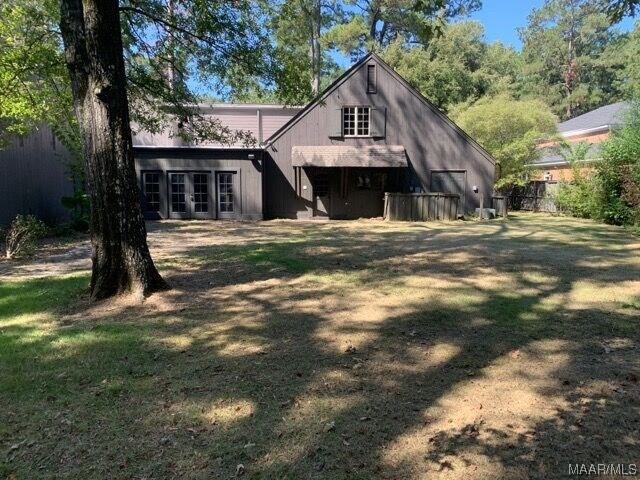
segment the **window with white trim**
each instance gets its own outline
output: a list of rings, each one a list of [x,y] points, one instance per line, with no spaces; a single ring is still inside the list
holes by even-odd
[[[370,107],[366,106],[355,106],[353,107],[343,107],[343,134],[345,137],[370,136]]]

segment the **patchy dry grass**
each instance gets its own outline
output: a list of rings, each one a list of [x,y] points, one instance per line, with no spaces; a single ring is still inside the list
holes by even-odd
[[[566,218],[519,215],[507,222],[408,224],[368,221],[327,223],[267,222],[256,224],[192,222],[152,223],[150,237],[153,253],[174,290],[150,298],[141,306],[126,299],[91,306],[86,299],[87,244],[81,243],[64,252],[23,264],[0,264],[0,478],[235,478],[436,478],[568,478],[568,463],[640,463],[640,240],[619,229]]]

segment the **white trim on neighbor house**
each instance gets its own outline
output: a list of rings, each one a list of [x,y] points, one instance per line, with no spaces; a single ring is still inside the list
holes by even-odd
[[[541,168],[559,166],[568,166],[571,164],[565,160],[560,161],[552,161],[548,162],[531,164],[527,164],[526,166],[532,168]],[[594,163],[603,160],[600,158],[589,158],[591,159],[580,160],[576,163],[586,163],[584,164]]]
[[[575,130],[559,133],[565,138],[569,137],[585,135],[601,133],[606,133],[610,131],[611,127],[610,125],[601,125],[603,126],[594,127],[586,129]]]

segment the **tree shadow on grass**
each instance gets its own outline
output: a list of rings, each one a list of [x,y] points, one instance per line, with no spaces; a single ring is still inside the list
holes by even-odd
[[[568,303],[585,280],[598,290],[637,281],[640,266],[629,261],[634,249],[607,249],[606,239],[575,246],[569,230],[556,227],[559,238],[545,239],[516,223],[516,232],[508,225],[470,230],[462,239],[447,229],[378,234],[322,227],[302,239],[245,239],[247,244],[193,248],[167,260],[167,274],[177,289],[160,297],[159,308],[132,306],[77,311],[63,317],[60,326],[43,333],[31,324],[3,327],[2,365],[4,416],[0,433],[7,448],[3,471],[33,478],[57,475],[78,478],[229,478],[241,474],[249,478],[530,478],[562,478],[567,473],[563,463],[582,460],[629,461],[640,457],[636,439],[638,411],[638,312],[604,296],[593,304],[581,297]],[[55,312],[55,303],[32,308],[27,314]],[[54,279],[46,289],[58,291]]]

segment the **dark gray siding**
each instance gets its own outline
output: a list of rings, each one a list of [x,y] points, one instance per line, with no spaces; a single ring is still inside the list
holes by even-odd
[[[54,136],[49,127],[43,126],[27,136],[15,138],[5,149],[0,149],[0,225],[9,223],[18,214],[33,214],[51,224],[69,220],[69,211],[61,205],[61,197],[73,195],[73,185],[67,173],[66,163],[71,159],[69,153]]]
[[[374,144],[403,145],[407,153],[409,165],[406,182],[402,189],[407,191],[410,185],[421,188],[426,192],[430,191],[432,171],[452,170],[465,172],[466,212],[473,211],[480,203],[479,195],[472,192],[472,187],[477,186],[485,199],[484,204],[488,205],[493,188],[495,169],[493,162],[476,144],[432,107],[426,103],[387,67],[381,64],[376,57],[370,57],[340,83],[338,87],[296,120],[266,148],[267,156],[265,163],[265,217],[305,218],[313,215],[313,201],[310,175],[307,170],[302,172],[302,185],[308,187],[302,190],[302,197],[297,197],[294,188],[294,170],[291,164],[291,150],[293,146],[316,145],[369,145]],[[378,111],[386,111],[386,124],[383,128],[385,137],[373,138],[345,138],[335,137],[336,116],[343,105],[370,105]],[[377,92],[372,94],[366,94],[366,67],[370,64],[376,64],[377,76]]]
[[[218,172],[235,172],[234,188],[236,197],[236,210],[232,218],[247,220],[255,220],[263,218],[262,157],[262,150],[231,149],[163,148],[135,148],[136,170],[141,190],[142,190],[142,172],[161,172],[161,182],[160,195],[161,199],[160,218],[169,218],[168,207],[168,180],[167,173],[172,172],[205,172],[210,173],[209,191],[211,195],[212,208],[206,218],[218,218],[215,207],[217,195],[215,177]],[[253,155],[255,159],[249,159],[249,155]],[[154,218],[147,213],[147,218]],[[144,199],[142,203],[144,209]]]

